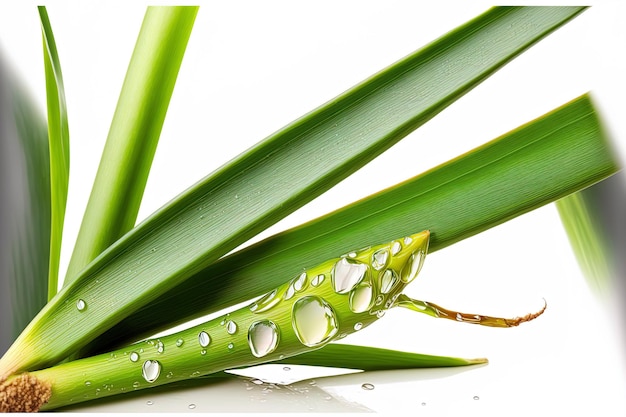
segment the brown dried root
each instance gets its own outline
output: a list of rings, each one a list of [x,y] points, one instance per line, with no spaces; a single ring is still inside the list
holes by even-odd
[[[525,315],[520,317],[510,318],[495,317],[478,314],[469,314],[447,309],[430,302],[412,299],[407,296],[402,294],[398,299],[395,305],[403,307],[439,318],[443,318],[456,321],[492,327],[514,327],[526,322],[533,320],[543,314],[547,307],[545,300],[543,308],[536,312]]]
[[[51,395],[51,388],[50,384],[40,381],[35,377],[25,373],[5,381],[0,381],[0,412],[37,412],[43,404],[47,402]]]

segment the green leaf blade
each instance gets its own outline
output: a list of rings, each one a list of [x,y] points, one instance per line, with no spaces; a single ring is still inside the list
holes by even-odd
[[[275,235],[221,259],[185,282],[167,295],[131,315],[96,341],[93,345],[102,348],[116,340],[139,337],[140,332],[153,333],[267,292],[287,278],[298,273],[304,265],[313,265],[334,255],[426,229],[431,231],[430,253],[436,251],[584,188],[610,175],[619,169],[591,100],[585,95],[552,112],[468,153],[394,187],[383,191],[305,224]],[[159,313],[168,308],[167,318]]]
[[[379,348],[346,344],[332,343],[319,349],[310,351],[302,354],[274,362],[284,364],[333,367],[340,368],[356,369],[367,371],[408,369],[443,367],[466,366],[487,363],[487,360],[482,358],[472,359],[422,354]]]
[[[134,226],[170,100],[197,12],[199,7],[148,7],[127,72],[94,184],[68,268],[64,285],[72,281],[84,267],[115,241]]]
[[[50,257],[48,280],[48,301],[57,293],[60,254],[64,221],[67,199],[69,178],[70,160],[69,127],[63,80],[56,44],[47,12],[45,6],[38,6],[42,29],[48,120],[48,129],[50,160],[51,214]]]
[[[19,334],[46,303],[47,297],[50,242],[50,162],[46,121],[40,109],[36,107],[15,75],[9,70],[0,54],[0,336],[0,352],[4,353]]]
[[[531,8],[494,8],[455,31],[371,78],[268,138],[174,200],[116,242],[84,269],[76,280],[62,290],[45,308],[0,362],[0,375],[53,363],[60,360],[141,307],[150,303],[242,243],[317,196],[359,168],[423,123],[532,44],[582,12],[584,8]],[[457,65],[452,72],[445,62],[466,56],[467,51],[482,46],[492,51],[475,65]],[[88,307],[84,314],[77,314],[75,303],[83,298]],[[242,298],[258,294],[258,288],[249,288],[241,293]],[[434,78],[439,76],[437,88],[425,88]],[[49,341],[44,350],[37,342],[40,338]]]

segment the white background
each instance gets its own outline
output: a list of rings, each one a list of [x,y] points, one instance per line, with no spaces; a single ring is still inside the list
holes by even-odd
[[[614,317],[612,308],[594,298],[578,269],[553,204],[429,256],[419,280],[409,288],[409,295],[463,311],[496,315],[522,315],[540,308],[545,297],[549,308],[540,319],[515,329],[491,329],[438,320],[407,311],[391,311],[378,323],[344,341],[416,352],[467,357],[489,357],[489,366],[451,370],[383,372],[320,379],[305,389],[262,390],[242,382],[224,382],[173,396],[149,396],[116,404],[122,410],[132,407],[141,411],[189,411],[187,404],[196,403],[195,411],[362,411],[395,412],[409,408],[429,416],[461,411],[466,415],[541,415],[590,412],[608,417],[625,413],[624,347],[615,335],[622,323]],[[173,96],[140,213],[141,220],[171,198],[262,138],[379,70],[485,10],[489,3],[386,1],[323,1],[202,2]],[[300,223],[410,177],[469,150],[592,89],[606,117],[622,158],[625,154],[623,110],[626,31],[620,27],[626,8],[617,2],[601,2],[529,50],[370,165],[262,235],[266,235]],[[147,3],[55,1],[47,4],[65,79],[71,138],[71,175],[61,268],[67,265],[132,50]],[[37,2],[1,2],[0,7],[0,50],[44,110],[45,92]],[[259,375],[288,382],[299,377],[281,370]],[[104,412],[115,404],[83,409]],[[365,381],[376,386],[369,392],[360,388]]]

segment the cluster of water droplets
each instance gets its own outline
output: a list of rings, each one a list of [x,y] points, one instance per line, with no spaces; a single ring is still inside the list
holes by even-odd
[[[375,316],[379,318],[393,305],[405,285],[415,279],[423,263],[425,252],[424,247],[407,254],[403,249],[412,243],[412,238],[408,237],[400,241],[395,241],[388,245],[373,251],[369,248],[349,253],[336,261],[329,273],[319,273],[309,276],[306,271],[293,278],[287,286],[273,290],[248,307],[251,312],[257,314],[265,312],[282,302],[291,300],[291,325],[299,341],[304,345],[310,347],[320,347],[334,338],[341,338],[347,335],[345,331],[339,334],[340,324],[336,310],[324,297],[305,291],[309,287],[318,287],[329,284],[333,292],[345,296],[350,311],[357,314],[367,313],[350,325],[354,331],[358,331],[371,322],[367,317]],[[255,357],[260,358],[270,354],[277,349],[281,338],[281,330],[276,322],[268,319],[260,319],[252,322],[247,331],[247,340],[250,351]],[[143,378],[149,383],[156,381],[161,373],[162,367],[158,359],[143,360],[142,371]],[[200,354],[205,355],[213,342],[208,331],[202,330],[197,334],[197,342],[200,348]],[[219,322],[228,335],[236,335],[240,329],[236,322],[227,315]],[[162,354],[166,348],[159,339],[147,342],[155,347],[158,354]],[[129,357],[130,362],[140,362],[142,350],[130,352]],[[77,308],[80,312],[87,307],[83,300],[78,300]],[[186,341],[180,338],[175,341],[175,347],[181,348]],[[235,343],[231,342],[226,345],[229,351],[235,349]],[[363,389],[374,389],[368,384],[364,384]],[[401,261],[393,262],[399,255],[403,257]]]

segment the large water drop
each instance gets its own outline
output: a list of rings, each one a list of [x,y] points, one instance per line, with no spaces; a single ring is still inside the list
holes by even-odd
[[[272,352],[277,348],[279,341],[279,330],[277,325],[273,322],[269,320],[264,320],[253,323],[250,327],[248,333],[248,341],[252,354],[257,357],[262,357]]]
[[[148,360],[143,363],[142,369],[142,374],[145,380],[150,383],[156,381],[160,374],[161,369],[161,365],[158,361],[154,360]]]
[[[408,283],[412,282],[416,277],[420,271],[424,261],[424,253],[422,250],[418,250],[410,256],[407,262],[401,272],[401,276],[400,277],[403,282]]]
[[[350,293],[349,304],[351,310],[356,313],[360,313],[364,312],[368,310],[372,304],[373,300],[373,290],[372,286],[368,283],[362,283],[355,287],[353,291]]]
[[[361,282],[367,272],[367,265],[346,259],[347,258],[341,258],[335,265],[331,273],[331,279],[335,292],[342,294],[349,292],[353,288],[360,282]]]
[[[386,269],[383,273],[381,277],[381,293],[386,294],[390,292],[394,287],[398,281],[398,277],[396,273],[390,269]]]
[[[373,268],[376,270],[381,270],[386,267],[388,259],[389,259],[389,253],[388,249],[384,248],[377,251],[372,255],[371,263]]]
[[[338,323],[336,314],[330,305],[324,300],[317,296],[305,296],[294,303],[292,314],[292,324],[298,338],[304,345],[311,347],[319,346],[329,341],[338,331]]]
[[[319,274],[312,279],[311,284],[315,287],[319,286],[324,280],[325,279],[325,275],[323,274]]]
[[[306,287],[307,280],[307,276],[306,272],[304,272],[298,276],[293,282],[293,286],[296,292],[298,292],[302,290]]]
[[[401,251],[402,247],[401,243],[397,241],[394,241],[392,245],[391,252],[392,256],[394,256],[398,254]]]

